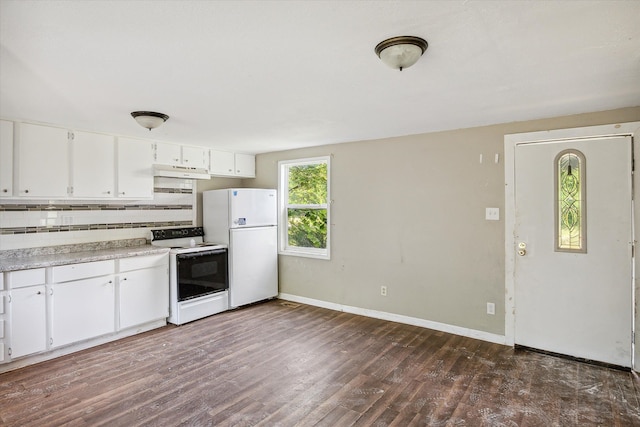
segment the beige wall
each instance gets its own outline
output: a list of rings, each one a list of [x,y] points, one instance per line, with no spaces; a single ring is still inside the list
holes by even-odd
[[[330,261],[287,256],[280,256],[280,292],[339,304],[397,314],[498,334],[504,334],[504,181],[503,140],[504,134],[605,124],[640,120],[640,107],[571,116],[377,140],[356,142],[257,155],[257,178],[241,182],[246,187],[277,188],[277,164],[280,160],[332,155],[331,176],[332,197],[331,226],[332,245]],[[501,221],[485,221],[485,207],[500,207]],[[486,302],[496,303],[496,315],[486,315]],[[380,296],[380,285],[388,286],[388,297]],[[239,186],[235,180],[225,180],[224,186]],[[198,192],[206,187],[198,183]],[[493,162],[497,153],[500,163]]]
[[[196,209],[197,213],[196,222],[196,226],[202,226],[202,191],[227,188],[243,188],[243,179],[231,178],[212,177],[210,180],[199,180],[195,181],[197,194],[196,197]]]

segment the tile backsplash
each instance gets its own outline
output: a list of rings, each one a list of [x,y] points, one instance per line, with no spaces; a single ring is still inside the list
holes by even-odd
[[[4,250],[101,241],[150,237],[149,229],[157,228],[194,225],[196,218],[196,207],[195,186],[192,180],[155,177],[154,200],[115,201],[62,201],[14,200],[0,201],[0,250]]]

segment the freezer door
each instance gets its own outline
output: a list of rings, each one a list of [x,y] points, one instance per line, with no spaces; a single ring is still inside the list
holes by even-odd
[[[277,203],[276,190],[270,189],[233,189],[229,191],[230,215],[229,219],[231,228],[256,227],[277,225]]]
[[[231,236],[229,254],[229,279],[230,307],[236,307],[278,296],[277,226],[247,229],[237,229],[231,230]]]

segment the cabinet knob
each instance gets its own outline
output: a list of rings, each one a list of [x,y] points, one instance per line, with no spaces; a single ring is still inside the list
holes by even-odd
[[[3,189],[2,191],[5,193],[9,192],[8,191],[8,189]]]
[[[104,193],[110,195],[111,193],[111,191],[107,191]]]
[[[23,192],[28,193],[29,193],[29,190],[28,189]]]
[[[121,192],[118,194],[122,195],[125,195],[125,192]]]
[[[41,295],[42,293],[43,292],[39,291],[38,290],[37,295]]]

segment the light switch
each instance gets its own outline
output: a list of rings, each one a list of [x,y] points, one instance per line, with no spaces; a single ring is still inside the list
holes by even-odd
[[[491,220],[498,221],[500,218],[499,212],[499,208],[486,208],[486,212],[485,219],[487,220]]]

